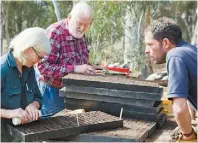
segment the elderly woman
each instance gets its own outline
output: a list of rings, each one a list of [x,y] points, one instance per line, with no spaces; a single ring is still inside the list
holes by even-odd
[[[37,27],[29,28],[23,31],[12,40],[9,47],[10,49],[8,53],[1,58],[1,115],[1,127],[2,131],[1,137],[2,141],[12,141],[13,138],[8,136],[6,131],[5,124],[10,123],[11,119],[15,117],[21,118],[22,124],[26,124],[29,120],[33,121],[37,120],[40,114],[39,109],[42,102],[42,98],[35,79],[35,75],[33,65],[42,59],[45,55],[49,54],[50,50],[50,43],[44,29]]]

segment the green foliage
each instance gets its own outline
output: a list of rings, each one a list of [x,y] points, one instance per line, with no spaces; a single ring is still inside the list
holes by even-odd
[[[92,53],[91,58],[96,58],[98,59],[98,55],[104,55],[105,53],[105,49],[110,47],[111,46],[122,38],[124,33],[124,19],[123,15],[125,14],[124,3],[120,3],[113,1],[90,1],[89,3],[93,10],[94,15],[93,16],[93,21],[91,26],[89,30],[86,34],[89,42],[92,48],[91,49]],[[93,60],[91,61],[98,61],[95,59],[91,59]]]
[[[89,2],[94,11],[94,13],[92,25],[90,29],[87,33],[87,35],[91,41],[91,42],[96,43],[94,42],[99,41],[98,45],[97,45],[100,50],[101,46],[106,46],[120,40],[122,38],[123,34],[123,20],[124,22],[123,16],[125,12],[125,11],[123,8],[123,3],[117,3],[113,1],[95,1],[93,2]]]
[[[28,27],[38,26],[38,22],[40,19],[40,17],[38,15],[45,12],[45,11],[39,4],[35,3],[32,1],[25,1],[27,2],[19,1],[3,1],[2,3],[4,11],[3,15],[6,20],[5,22],[8,26],[9,35],[8,39],[9,38],[14,36],[24,29]]]
[[[183,35],[185,40],[190,41],[193,31],[193,27],[197,19],[197,15],[195,14],[197,3],[196,1],[87,1],[93,9],[93,17],[94,19],[90,28],[86,34],[90,47],[90,58],[92,62],[96,63],[101,60],[106,60],[110,63],[111,62],[124,62],[124,55],[126,54],[131,60],[135,65],[140,66],[145,63],[144,59],[144,51],[145,47],[143,34],[146,26],[147,25],[145,15],[146,11],[150,11],[150,15],[151,21],[158,18],[162,16],[167,16],[173,18],[181,27],[183,31]],[[46,0],[42,1],[2,1],[3,12],[3,16],[4,25],[3,27],[5,32],[4,39],[10,39],[24,29],[28,27],[38,26],[40,27],[47,28],[51,24],[57,21],[54,10],[54,7],[51,1]],[[58,1],[59,6],[62,19],[66,18],[70,11],[74,3],[78,1]],[[129,37],[131,46],[130,50],[125,48],[126,43],[120,44],[116,49],[115,47],[116,43],[121,41],[127,36],[126,33],[127,30],[133,34]],[[131,24],[126,28],[126,15],[131,16]]]
[[[8,24],[9,38],[11,38],[26,28],[31,27],[38,26],[44,28],[46,28],[51,24],[57,21],[55,14],[53,5],[51,1],[38,1],[40,2],[32,1],[4,1],[2,2],[3,8],[3,16],[5,20],[5,25]],[[72,5],[72,1],[58,1],[62,16],[64,18],[66,17],[71,9]]]

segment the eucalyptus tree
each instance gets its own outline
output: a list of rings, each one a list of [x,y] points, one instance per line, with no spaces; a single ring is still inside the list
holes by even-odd
[[[89,31],[86,33],[89,45],[93,48],[90,49],[90,54],[92,61],[97,61],[96,57],[100,57],[98,60],[105,59],[109,62],[117,62],[124,63],[132,62],[131,69],[140,69],[144,64],[151,65],[150,62],[145,60],[144,53],[145,46],[143,40],[143,35],[145,27],[153,20],[163,16],[167,16],[172,18],[177,21],[182,28],[184,39],[190,41],[193,34],[196,36],[195,31],[197,17],[196,13],[197,5],[197,1],[127,1],[87,1],[93,9],[93,21]],[[2,32],[4,29],[4,36],[8,41],[15,35],[27,27],[39,26],[45,28],[57,21],[57,17],[61,17],[63,18],[67,17],[73,6],[77,1],[57,1],[53,0],[59,7],[59,16],[56,17],[55,10],[56,5],[53,5],[52,1],[45,1],[40,0],[36,1],[2,1],[2,10],[1,12],[3,16],[2,21],[3,25]]]
[[[89,31],[87,32],[88,41],[92,47],[91,52],[94,55],[91,55],[93,61],[100,55],[103,60],[104,58],[114,60],[112,59],[118,60],[117,55],[114,55],[115,50],[112,49],[114,43],[118,41],[120,41],[123,36],[124,26],[123,28],[124,22],[124,18],[123,16],[125,12],[124,5],[124,3],[117,2],[113,1],[93,1],[89,2],[90,5],[93,9],[93,21]],[[111,50],[111,54],[105,55],[105,53],[109,51],[110,48]],[[116,54],[120,54],[119,56],[123,57],[123,53],[121,51]]]
[[[1,49],[3,50],[3,47],[6,48],[10,40],[11,39],[20,32],[25,29],[25,28],[38,26],[39,27],[46,28],[51,24],[57,21],[53,3],[51,2],[53,1],[44,1],[38,0],[40,1],[1,1],[2,5],[2,11],[1,9],[2,17],[2,30],[0,31],[4,31],[2,38],[1,36],[1,41],[3,41],[3,38],[7,41]],[[57,1],[57,5],[59,5],[61,15],[62,13],[63,17],[67,17],[68,13],[71,9],[72,5],[72,1]],[[2,52],[2,53],[6,51],[6,49]]]
[[[189,42],[191,41],[192,34],[195,33],[192,31],[196,31],[195,26],[194,26],[196,22],[197,16],[195,10],[196,12],[197,6],[197,2],[195,1],[156,1],[148,2],[140,1],[138,2],[130,2],[131,7],[136,13],[140,20],[139,21],[134,19],[137,22],[139,22],[139,24],[137,23],[139,31],[136,35],[141,35],[139,36],[134,36],[134,38],[138,38],[136,40],[137,48],[134,49],[133,52],[127,52],[129,51],[125,52],[132,56],[128,59],[133,59],[133,63],[135,63],[138,65],[146,65],[150,73],[147,74],[149,74],[153,71],[151,61],[147,59],[146,62],[144,59],[146,59],[144,56],[144,51],[145,47],[143,42],[142,44],[143,39],[143,35],[145,27],[152,21],[159,18],[159,17],[166,16],[172,18],[178,23],[181,28],[183,32],[183,38]],[[131,43],[132,47],[135,43]],[[141,20],[142,14],[144,15],[142,19]],[[127,49],[126,47],[125,50]]]
[[[110,62],[116,61],[126,62],[124,63],[130,62],[132,63],[131,68],[135,70],[140,69],[143,65],[147,64],[149,66],[150,61],[145,59],[144,53],[145,45],[143,41],[144,40],[143,36],[144,30],[149,23],[154,20],[160,17],[165,16],[173,18],[182,28],[184,35],[184,40],[190,40],[188,35],[192,35],[192,26],[195,21],[194,15],[196,8],[196,1],[187,2],[179,1],[100,1],[92,2],[91,0],[90,4],[93,8],[94,12],[94,20],[91,28],[88,33],[88,37],[94,53],[93,59],[95,59],[96,55],[103,53],[104,57],[108,58]],[[112,45],[122,39],[122,47],[119,49],[113,49]],[[186,20],[187,19],[191,19],[190,21],[188,20],[186,25],[182,15],[184,13],[188,13]],[[150,71],[152,72],[152,68]]]
[[[2,1],[2,9],[4,25],[3,26],[3,30],[5,31],[4,38],[5,38],[7,42],[6,44],[7,46],[9,42],[13,37],[26,28],[29,27],[37,26],[40,18],[39,15],[44,14],[45,12],[41,5],[38,4],[33,2],[34,1]]]
[[[0,48],[1,50],[0,52],[1,56],[3,52],[3,32],[4,34],[3,30],[4,20],[3,16],[3,12],[2,1],[0,1],[0,13],[1,11],[0,16]]]
[[[61,19],[61,15],[60,11],[59,6],[56,0],[52,0],[52,2],[54,6],[56,17],[59,22]]]

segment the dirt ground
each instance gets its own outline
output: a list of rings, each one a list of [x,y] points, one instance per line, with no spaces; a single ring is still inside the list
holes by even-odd
[[[145,140],[145,142],[169,142],[170,138],[169,133],[174,129],[178,126],[177,125],[175,121],[174,117],[168,117],[168,119],[166,125],[161,129],[156,129],[156,130],[150,137]]]
[[[166,125],[161,129],[156,129],[156,130],[150,137],[145,140],[145,142],[169,142],[170,138],[170,136],[169,135],[171,131],[177,127],[176,121],[175,121],[174,117],[168,117],[168,119]],[[197,117],[194,123],[194,125],[197,124],[197,120],[198,122]]]

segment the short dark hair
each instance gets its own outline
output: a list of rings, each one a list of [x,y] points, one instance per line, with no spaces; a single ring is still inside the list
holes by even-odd
[[[180,40],[182,40],[182,32],[180,28],[173,19],[165,17],[161,17],[163,18],[160,18],[156,20],[152,23],[145,29],[145,33],[147,32],[151,32],[153,34],[153,38],[161,42],[165,38],[169,39],[171,42],[171,43],[175,44],[175,45],[179,43]]]

